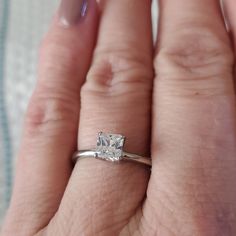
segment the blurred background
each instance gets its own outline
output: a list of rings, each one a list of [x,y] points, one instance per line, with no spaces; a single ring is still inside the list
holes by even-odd
[[[0,226],[3,219],[10,200],[13,182],[16,154],[19,144],[20,138],[22,131],[22,125],[26,108],[36,81],[36,75],[38,52],[40,42],[47,29],[54,12],[58,5],[58,0],[0,0]],[[156,2],[154,2],[153,10],[154,24],[154,32],[156,32],[157,17]]]

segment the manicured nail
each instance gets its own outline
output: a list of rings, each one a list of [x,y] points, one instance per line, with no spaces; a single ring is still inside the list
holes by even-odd
[[[82,18],[86,16],[88,5],[88,0],[61,0],[61,4],[59,10],[59,16],[60,22],[62,25],[67,27],[70,26],[77,24],[80,20]]]

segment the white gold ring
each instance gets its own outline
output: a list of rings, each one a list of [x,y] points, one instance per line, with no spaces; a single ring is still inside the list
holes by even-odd
[[[118,134],[109,134],[101,132],[98,135],[97,141],[97,145],[95,150],[80,150],[76,152],[73,156],[73,160],[75,163],[78,159],[87,158],[94,158],[111,162],[118,163],[121,161],[130,161],[139,163],[151,166],[151,159],[147,157],[144,157],[134,154],[123,151],[125,140],[125,136]]]

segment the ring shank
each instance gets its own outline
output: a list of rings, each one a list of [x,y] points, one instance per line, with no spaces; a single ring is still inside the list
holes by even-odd
[[[126,152],[123,152],[123,156],[122,156],[121,160],[130,161],[138,163],[143,164],[150,166],[152,165],[151,163],[151,159],[147,157],[143,157],[138,155]],[[78,151],[74,154],[72,159],[74,163],[79,159],[86,158],[97,158],[97,152],[93,150],[82,150]]]

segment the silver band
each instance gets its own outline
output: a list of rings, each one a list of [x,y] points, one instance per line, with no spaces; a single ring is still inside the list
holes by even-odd
[[[138,162],[136,163],[144,164],[150,166],[151,166],[151,159],[146,157],[143,157],[138,155],[125,152],[123,152],[123,154],[119,161],[112,161],[114,162],[127,161]],[[93,150],[79,150],[81,151],[77,151],[73,156],[72,160],[75,162],[79,159],[90,158],[94,158],[104,160],[108,160],[103,158],[98,157],[98,155],[97,151]]]
[[[97,144],[96,149],[88,150],[80,150],[75,153],[72,158],[75,163],[78,159],[85,158],[94,158],[111,162],[118,163],[121,161],[130,161],[139,163],[151,166],[151,159],[146,157],[144,157],[126,152],[123,150],[125,142],[125,136],[118,134],[110,134],[102,132],[99,132],[98,135],[97,140]]]

